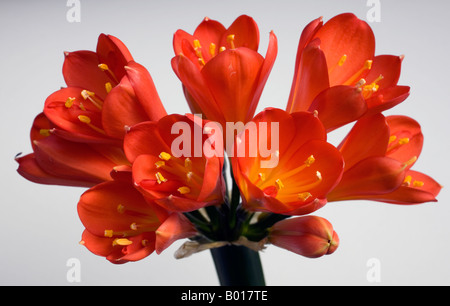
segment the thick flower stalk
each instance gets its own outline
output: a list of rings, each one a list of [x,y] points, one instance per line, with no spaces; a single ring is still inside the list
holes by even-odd
[[[207,18],[198,26],[192,36],[181,29],[175,33],[173,43],[176,56],[172,59],[172,67],[182,83],[187,100],[192,112],[196,114],[202,114],[206,119],[218,122],[224,126],[226,122],[241,122],[246,123],[252,119],[264,87],[275,60],[277,52],[277,40],[275,34],[271,31],[268,49],[265,58],[258,53],[259,41],[259,31],[257,25],[251,17],[243,15],[235,20],[231,26],[227,29],[217,21]]]
[[[346,13],[334,17],[324,24],[322,18],[318,18],[307,25],[302,34],[299,43],[292,87],[286,110],[290,112],[305,111],[317,111],[327,130],[332,130],[350,122],[354,121],[366,114],[371,114],[384,111],[404,101],[409,95],[409,87],[397,85],[400,75],[403,56],[385,55],[375,56],[375,38],[371,28],[365,21],[359,19],[351,13]]]

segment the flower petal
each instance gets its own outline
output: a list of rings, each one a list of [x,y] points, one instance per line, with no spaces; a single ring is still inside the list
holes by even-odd
[[[357,121],[349,133],[338,147],[344,158],[345,164],[345,171],[360,161],[368,157],[383,156],[386,154],[390,133],[389,127],[384,116],[381,114],[376,114],[371,116],[366,116]]]
[[[330,86],[342,84],[352,85],[355,82],[359,81],[359,71],[363,68],[366,61],[374,59],[375,41],[374,35],[369,25],[365,21],[358,19],[353,13],[345,13],[334,17],[327,22],[319,29],[314,37],[320,38],[321,42],[321,48],[325,54],[329,69]],[[347,59],[342,66],[337,65],[345,54]],[[356,80],[352,80],[354,75]]]
[[[329,87],[328,72],[327,64],[324,53],[320,47],[320,39],[315,39],[305,47],[301,54],[301,58],[297,66],[286,111],[291,112],[304,111],[308,110],[315,97],[324,90]]]
[[[351,86],[339,85],[338,86],[334,86],[321,92],[312,102],[309,111],[318,111],[319,118],[327,130],[330,131],[358,119],[366,113],[367,109],[367,105],[360,91]]]
[[[167,115],[167,113],[160,99],[150,74],[143,66],[133,61],[129,61],[125,67],[126,74],[135,93],[137,99],[140,103],[146,114],[151,121],[156,121],[163,117]]]
[[[328,194],[327,198],[329,202],[334,201],[358,199],[365,199],[369,196],[389,193],[398,188],[403,182],[405,178],[405,165],[399,161],[386,157],[370,157],[361,161],[346,171],[345,171],[339,184]]]
[[[167,248],[174,242],[177,240],[194,236],[198,233],[192,223],[183,215],[178,213],[172,213],[164,222],[164,223],[160,225],[156,231],[156,243],[155,245],[156,253],[159,254]]]
[[[220,46],[224,46],[228,49],[233,48],[227,41],[228,35],[234,35],[234,43],[235,47],[245,47],[250,49],[254,51],[258,51],[259,41],[259,30],[257,25],[255,21],[250,17],[246,15],[241,15],[235,20],[225,32],[222,37],[222,40]]]

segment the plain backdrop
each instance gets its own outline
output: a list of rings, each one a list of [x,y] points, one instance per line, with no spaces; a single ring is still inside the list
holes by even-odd
[[[33,119],[42,109],[45,98],[65,84],[61,72],[64,51],[95,50],[98,34],[103,33],[115,35],[127,45],[135,59],[150,71],[168,113],[185,113],[189,111],[178,80],[170,66],[173,33],[180,28],[192,33],[205,16],[218,20],[227,27],[241,14],[251,15],[259,25],[261,36],[260,52],[265,55],[270,30],[274,30],[279,42],[279,53],[259,104],[258,111],[269,106],[285,108],[291,85],[299,36],[304,26],[317,17],[323,16],[325,21],[340,13],[352,12],[365,21],[370,8],[365,0],[324,0],[312,1],[274,0],[184,1],[179,0],[157,1],[80,0],[80,22],[69,22],[66,17],[69,8],[66,0],[44,1],[0,1],[0,131],[2,148],[0,152],[0,285],[219,285],[209,251],[179,260],[174,259],[173,254],[183,241],[176,243],[160,255],[153,254],[140,262],[114,265],[78,244],[83,228],[77,216],[76,205],[84,189],[34,184],[17,175],[16,153],[30,153],[29,132]],[[331,203],[314,214],[329,219],[340,236],[341,244],[335,254],[317,259],[307,259],[271,245],[261,254],[267,285],[450,285],[450,249],[448,241],[450,230],[450,197],[445,187],[438,198],[440,202],[406,207],[365,201]],[[369,22],[376,36],[376,54],[405,54],[400,84],[411,86],[411,95],[404,103],[385,113],[408,115],[421,123],[425,138],[424,149],[414,169],[429,174],[445,186],[449,186],[449,76],[449,54],[450,2],[442,0],[381,0],[380,22]],[[72,258],[80,263],[80,282],[69,282],[67,277]],[[330,134],[330,141],[338,143],[344,132]],[[371,278],[376,266],[379,278]]]

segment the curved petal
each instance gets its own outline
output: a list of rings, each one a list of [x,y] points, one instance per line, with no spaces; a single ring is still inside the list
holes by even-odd
[[[205,61],[208,62],[215,54],[221,46],[220,44],[223,33],[225,33],[226,29],[221,23],[215,20],[210,19],[206,17],[203,20],[195,30],[193,36],[194,38],[199,40],[200,46],[200,51]],[[210,48],[211,44],[215,44],[214,51],[213,55]],[[193,45],[193,41],[193,40],[189,42]]]
[[[111,35],[100,34],[98,40],[96,52],[98,55],[99,64],[100,63],[106,64],[113,75],[116,85],[126,73],[124,68],[128,62],[133,60],[132,56],[126,46],[117,38]]]
[[[86,144],[70,142],[59,138],[55,136],[50,136],[35,142],[35,157],[38,164],[44,171],[52,175],[66,179],[91,182],[98,183],[111,180],[110,172],[116,164],[109,159],[103,156]]]
[[[365,21],[358,19],[353,13],[345,13],[334,17],[327,22],[319,29],[314,37],[320,38],[321,42],[321,48],[325,54],[329,70],[330,86],[342,84],[351,85],[359,80],[361,72],[367,60],[372,60],[374,56],[375,46],[375,40],[374,35],[369,25]],[[344,55],[346,55],[346,61],[342,66],[338,64]]]
[[[300,111],[304,111],[308,110],[315,97],[321,92],[329,87],[328,71],[327,64],[324,53],[320,47],[320,39],[315,39],[304,48],[299,62],[295,69],[296,69],[295,75],[288,103],[286,110],[290,113]]]
[[[257,86],[251,103],[249,108],[247,112],[247,116],[244,122],[250,121],[253,117],[258,104],[265,85],[274,64],[277,55],[278,49],[278,41],[276,35],[271,30],[269,39],[269,43],[265,58],[260,70],[260,74],[257,82]]]
[[[81,90],[85,89],[95,93],[97,95],[103,99],[106,97],[107,93],[105,86],[106,83],[113,82],[110,76],[97,67],[100,63],[97,54],[91,51],[76,51],[74,52],[66,52],[63,67],[63,73],[64,79],[68,87],[76,87],[81,88]]]
[[[201,72],[202,77],[213,95],[218,107],[223,115],[226,122],[245,122],[248,117],[247,113],[252,103],[256,88],[261,68],[264,60],[263,57],[254,51],[246,48],[237,48],[239,49],[228,50],[224,51],[216,56],[205,65]],[[207,119],[218,121],[213,118],[207,117]]]
[[[152,207],[146,201],[142,195],[136,190],[131,182],[126,183],[122,182],[112,181],[97,185],[87,191],[82,195],[78,204],[78,213],[81,221],[88,231],[100,237],[129,237],[138,235],[144,232],[154,231],[159,227],[161,223]]]
[[[192,223],[183,215],[178,213],[172,213],[164,222],[164,223],[160,225],[156,231],[156,243],[155,245],[156,253],[159,254],[167,248],[174,242],[177,240],[194,236],[198,233]]]
[[[124,141],[124,150],[127,157],[130,162],[133,163],[139,155],[148,154],[152,154],[155,156],[162,152],[168,152],[169,148],[161,137],[158,131],[157,122],[143,122],[132,127],[129,131],[125,136]]]
[[[234,43],[235,47],[243,47],[248,48],[254,51],[258,51],[259,41],[259,30],[257,25],[255,21],[250,17],[246,15],[241,15],[235,20],[225,32],[222,36],[220,46],[224,46],[228,49],[234,49],[227,40],[228,35],[234,35]]]
[[[395,116],[390,116],[386,117],[387,124],[389,125],[391,140],[388,147],[387,146],[386,156],[397,160],[404,163],[408,163],[408,169],[413,166],[414,162],[409,163],[410,159],[418,158],[422,149],[424,138],[419,123],[410,117],[397,115]]]
[[[190,103],[195,103],[195,107],[191,108],[193,111],[200,109],[203,116],[211,120],[219,122],[226,122],[222,114],[218,105],[201,73],[191,61],[183,55],[179,55],[172,59],[172,68],[192,98]]]
[[[367,105],[359,89],[350,86],[340,85],[331,87],[321,92],[312,102],[309,111],[317,111],[319,119],[321,120],[327,131],[330,131],[360,118],[367,112]]]
[[[390,130],[385,118],[382,114],[376,114],[371,116],[366,116],[357,121],[356,123],[348,134],[338,147],[344,158],[345,164],[345,171],[360,161],[370,157],[385,156],[388,145],[390,133]]]
[[[106,133],[110,136],[119,139],[123,139],[125,135],[127,126],[128,128],[138,123],[149,120],[149,119],[145,111],[139,102],[131,85],[127,77],[123,77],[120,83],[112,89],[105,100],[102,111],[102,124]]]
[[[21,176],[30,181],[35,183],[51,185],[71,186],[80,187],[90,187],[94,186],[97,182],[92,182],[80,180],[59,177],[59,176],[52,175],[44,171],[38,164],[35,157],[34,153],[21,157],[17,156],[15,159],[19,164],[17,171]]]
[[[379,113],[389,109],[397,105],[405,100],[409,96],[410,92],[410,86],[394,86],[392,87],[386,88],[378,91],[376,95],[366,100],[368,108],[367,114]]]
[[[369,72],[365,78],[366,82],[369,84],[377,80],[382,75],[382,80],[377,81],[380,90],[386,88],[397,85],[400,76],[401,70],[401,66],[404,56],[384,55],[374,56],[373,62],[371,68]]]
[[[428,202],[435,202],[437,201],[436,197],[439,193],[443,186],[441,185],[428,175],[415,171],[409,170],[406,174],[405,182],[397,189],[392,192],[385,194],[375,195],[367,198],[371,200],[393,204],[407,205],[412,204],[418,204]]]
[[[167,115],[167,113],[161,101],[149,72],[141,65],[133,61],[131,61],[125,66],[126,74],[138,100],[145,111],[147,115],[149,120],[156,121]]]
[[[405,165],[399,161],[386,157],[371,157],[363,160],[356,164],[351,168],[345,171],[339,184],[328,194],[327,198],[329,202],[334,201],[358,199],[365,199],[374,195],[385,194],[393,191],[399,187],[403,182],[405,178]]]

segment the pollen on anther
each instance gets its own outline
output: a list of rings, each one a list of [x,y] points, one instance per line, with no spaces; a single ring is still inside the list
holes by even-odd
[[[278,178],[275,182],[275,183],[277,190],[279,190],[285,187],[281,180],[279,179]]]
[[[304,162],[307,167],[310,167],[315,161],[315,159],[313,155],[309,156],[305,161],[306,162]]]
[[[109,70],[109,68],[107,64],[102,63],[97,66],[103,71],[105,71]]]
[[[83,90],[81,91],[81,95],[85,100],[87,99],[91,96],[94,96],[95,94],[96,93],[87,90]]]
[[[39,134],[46,137],[50,136],[50,130],[48,129],[40,129],[39,133],[41,133]]]
[[[118,238],[114,239],[114,240],[112,244],[113,246],[117,245],[124,246],[131,245],[133,242],[131,240],[124,238]]]
[[[87,116],[83,115],[79,115],[78,118],[81,122],[85,123],[89,123],[87,124],[91,123],[91,119]]]
[[[345,53],[340,59],[338,63],[339,66],[343,66],[343,65],[345,62],[347,58],[347,56]]]
[[[73,104],[73,103],[75,100],[75,98],[71,97],[67,98],[67,99],[65,103],[65,107],[67,108],[71,108]]]
[[[424,182],[422,181],[414,181],[413,183],[413,187],[422,187],[424,186]]]
[[[406,137],[404,138],[399,139],[399,145],[403,145],[409,143],[409,141],[410,139]]]
[[[105,83],[105,89],[108,94],[112,89],[112,84],[110,82],[106,82],[108,83]]]
[[[160,183],[165,182],[168,180],[159,172],[158,172],[155,174],[158,184],[162,184]]]
[[[130,224],[130,229],[135,230],[139,229],[138,228],[137,224],[133,222],[134,223]]]
[[[316,171],[316,176],[317,180],[320,180],[318,181],[322,180],[322,176],[320,172],[318,171]]]
[[[172,156],[169,153],[165,152],[161,152],[159,156],[160,159],[161,157],[161,159],[166,161],[170,160]]]
[[[164,166],[165,164],[165,162],[163,161],[157,161],[155,164],[156,168],[160,168]]]
[[[302,200],[304,202],[311,197],[312,197],[312,194],[308,192],[302,192],[304,193],[299,193],[298,195],[298,199]]]
[[[104,236],[107,237],[111,238],[112,236],[113,238],[113,230],[105,230],[104,232]]]
[[[183,186],[177,189],[179,193],[184,195],[185,194],[191,193],[189,192],[191,191],[189,187],[185,186]]]

